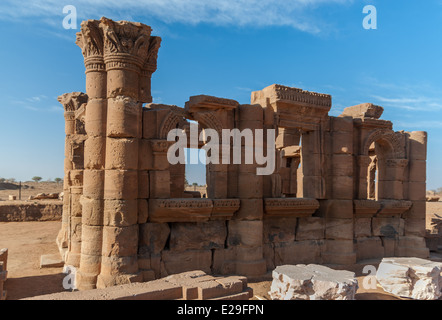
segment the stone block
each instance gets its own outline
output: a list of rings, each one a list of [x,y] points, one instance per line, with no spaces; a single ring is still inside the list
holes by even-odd
[[[332,152],[335,156],[338,155],[351,155],[353,152],[353,136],[352,132],[334,131],[331,133],[332,137]],[[352,164],[351,169],[353,166]]]
[[[170,234],[170,226],[166,223],[147,223],[139,225],[140,232],[139,233],[139,243],[140,249],[147,253],[154,254],[158,254],[164,249]]]
[[[100,136],[104,137],[106,135],[107,107],[107,99],[90,99],[87,104],[85,112],[85,129],[89,137],[93,136],[96,137]]]
[[[259,105],[239,105],[237,109],[239,116],[239,120],[242,121],[263,121],[263,108]]]
[[[354,234],[355,238],[369,237],[372,236],[371,218],[355,218],[354,223]]]
[[[160,138],[158,137],[157,136],[157,112],[146,108],[143,108],[143,139],[151,139]]]
[[[138,216],[137,223],[140,224],[146,223],[148,219],[148,200],[146,199],[139,199],[137,200],[138,208]]]
[[[391,218],[377,217],[372,218],[372,228],[373,236],[378,236],[394,238],[395,237],[404,235],[404,220],[399,218]]]
[[[259,176],[253,173],[247,173],[239,172],[238,177],[238,198],[245,199],[254,199],[262,197],[263,189],[263,176]]]
[[[165,199],[170,197],[170,171],[149,171],[150,194],[150,197],[156,199]]]
[[[154,159],[153,154],[152,145],[150,140],[142,139],[138,139],[139,143],[138,154],[138,168],[141,170],[152,170],[154,167]]]
[[[354,300],[356,292],[358,288],[358,282],[354,273],[343,270],[334,270],[324,266],[309,264],[311,265],[286,265],[277,267],[272,273],[273,279],[269,294],[272,300]]]
[[[168,274],[174,274],[183,272],[188,271],[197,270],[201,270],[207,273],[211,273],[212,255],[212,250],[190,250],[182,252],[170,251],[166,250],[162,252],[162,260],[164,263],[164,268]]]
[[[124,170],[138,170],[138,152],[139,146],[138,139],[130,138],[106,138],[106,169],[109,170],[115,169]]]
[[[354,232],[353,223],[354,225],[353,219],[326,219],[325,228],[325,235],[326,239],[343,240],[352,240]]]
[[[49,255],[42,255],[40,259],[40,268],[59,268],[64,266],[64,262],[61,258],[59,254],[51,254]],[[1,278],[0,281],[2,281]]]
[[[348,200],[352,200],[354,196],[354,184],[353,177],[351,176],[332,176],[331,180],[332,182],[332,194],[334,199]]]
[[[422,131],[417,131],[413,132],[409,132],[409,140],[410,160],[426,160],[427,158],[427,133]]]
[[[79,199],[82,206],[82,223],[87,225],[98,226],[103,224],[104,211],[103,204],[103,200],[98,200],[90,199],[83,196]]]
[[[171,251],[200,250],[223,248],[227,237],[227,229],[225,221],[211,221],[207,222],[187,223],[171,223],[170,248]]]
[[[294,242],[295,238],[295,234],[297,222],[297,218],[268,218],[263,221],[263,233],[264,233],[263,237],[264,243]]]
[[[414,201],[426,201],[426,183],[424,182],[409,182],[408,184],[409,200]]]
[[[232,220],[228,222],[228,231],[227,242],[228,246],[237,246],[254,247],[258,247],[262,246],[263,240],[263,221],[246,221]]]
[[[441,273],[442,271],[442,263],[416,258],[384,258],[379,266],[376,277],[379,283],[385,291],[397,296],[420,300],[438,300],[442,295],[441,287],[442,279]]]
[[[333,155],[332,158],[332,172],[333,176],[353,176],[354,170],[354,162],[353,157],[354,156],[345,154],[346,155]]]
[[[413,201],[413,203],[410,209],[403,214],[403,218],[408,219],[425,219],[426,217],[426,202],[424,201]]]
[[[104,188],[105,170],[84,170],[83,196],[92,199],[103,199],[104,195]]]
[[[354,125],[353,122],[353,117],[349,116],[345,117],[339,116],[341,117],[330,117],[331,123],[331,128],[332,132],[339,132],[346,133],[352,135]]]
[[[134,170],[105,170],[104,197],[105,199],[114,200],[134,200],[138,198],[138,171]]]
[[[405,230],[404,235],[407,236],[412,236],[425,237],[426,233],[426,220],[424,219],[405,219],[404,223],[405,225]]]
[[[92,170],[101,170],[105,168],[106,142],[106,138],[101,136],[98,137],[90,136],[84,141],[84,168]]]
[[[326,218],[341,219],[352,219],[354,214],[353,211],[353,200],[320,200],[320,207],[317,214],[318,216]]]
[[[148,199],[150,195],[150,193],[149,172],[147,171],[138,171],[138,198],[141,199]]]
[[[102,252],[103,256],[111,257],[109,256],[125,257],[136,256],[138,251],[138,237],[139,229],[138,225],[131,225],[133,226],[121,227],[103,226],[103,245]]]
[[[142,105],[135,100],[128,97],[120,96],[116,98],[108,98],[107,121],[107,137],[124,138],[141,138],[141,121]]]
[[[323,250],[324,242],[319,240],[307,240],[305,241],[297,241],[289,243],[281,243],[275,244],[274,249],[275,260],[275,265],[291,264],[306,263],[322,263],[321,255]]]
[[[263,199],[241,199],[240,201],[241,205],[238,211],[234,214],[233,219],[236,220],[261,220],[263,216]]]
[[[208,198],[219,199],[223,199],[227,197],[228,191],[227,189],[228,185],[228,173],[226,172],[219,172],[213,171],[207,173],[207,186]]]
[[[106,199],[104,202],[104,225],[109,226],[124,227],[133,225],[137,223],[138,219],[138,213],[137,200],[110,200]]]
[[[380,258],[384,257],[385,252],[382,241],[379,237],[368,237],[364,238],[356,238],[356,246],[357,260],[359,261],[363,260]]]
[[[325,219],[321,217],[307,217],[303,218],[298,218],[298,224],[296,232],[296,241],[309,240],[320,240],[325,238]]]
[[[103,226],[90,226],[83,224],[81,230],[82,235],[81,242],[81,253],[85,255],[99,257],[102,253],[102,248]]]
[[[414,160],[409,162],[409,181],[414,182],[426,182],[427,172],[426,168],[427,164],[425,160]]]

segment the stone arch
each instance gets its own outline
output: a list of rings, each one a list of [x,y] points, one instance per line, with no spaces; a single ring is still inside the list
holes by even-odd
[[[195,120],[202,124],[204,128],[208,128],[216,130],[220,136],[223,128],[222,124],[213,112],[199,112],[201,113],[197,113],[193,114]]]
[[[374,142],[381,142],[385,145],[389,146],[391,150],[391,156],[396,159],[401,159],[405,158],[405,152],[403,144],[394,131],[382,129],[379,129],[372,132],[366,139],[362,149],[362,155],[368,156],[370,147]]]
[[[175,109],[171,109],[167,116],[166,117],[161,124],[159,138],[162,139],[167,139],[167,136],[170,131],[177,128],[177,124],[178,126],[184,119],[189,118],[189,117],[188,113],[184,111],[179,110],[178,111],[176,107]]]

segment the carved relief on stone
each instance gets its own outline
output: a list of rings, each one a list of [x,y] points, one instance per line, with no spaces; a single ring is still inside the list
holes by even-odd
[[[319,203],[316,199],[300,198],[268,198],[264,200],[264,210],[266,215],[276,216],[299,217],[305,217],[313,215],[319,207]]]
[[[76,34],[76,44],[81,48],[84,58],[85,62],[86,72],[93,71],[105,71],[105,66],[103,60],[103,39],[102,32],[99,27],[99,21],[93,20],[82,21],[81,27],[81,31]]]
[[[74,117],[73,119],[75,119],[75,110],[76,111],[84,104],[88,102],[88,97],[85,93],[79,92],[74,92],[70,93],[66,93],[58,97],[58,101],[63,105],[65,112],[73,112],[72,116]]]
[[[404,142],[398,137],[402,133],[397,133],[391,130],[379,129],[373,131],[366,139],[364,143],[361,151],[363,156],[369,154],[370,147],[372,143],[381,140],[387,142],[391,146],[393,154],[397,159],[405,158],[405,151]]]

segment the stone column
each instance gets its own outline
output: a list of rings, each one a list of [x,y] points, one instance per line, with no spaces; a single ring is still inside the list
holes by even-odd
[[[100,288],[143,280],[138,268],[137,254],[138,248],[138,152],[139,140],[142,136],[142,100],[150,101],[150,92],[145,85],[140,83],[140,79],[146,80],[146,76],[140,72],[151,55],[157,56],[155,52],[148,52],[152,45],[151,28],[140,23],[132,23],[124,21],[114,22],[103,17],[100,21],[100,27],[103,33],[104,47],[104,58],[107,74],[107,100],[108,104],[106,135],[106,162],[104,180],[104,218],[101,271],[97,281],[97,287]],[[140,88],[143,88],[144,99],[140,97]]]
[[[240,105],[238,109],[239,111],[239,118],[237,123],[240,130],[251,129],[253,133],[253,141],[244,140],[241,147],[242,157],[241,164],[238,165],[238,192],[237,196],[240,200],[241,206],[238,211],[228,223],[228,234],[227,241],[228,247],[234,251],[234,257],[235,273],[240,275],[251,276],[258,276],[266,273],[266,263],[263,257],[263,218],[264,214],[263,209],[263,176],[257,174],[256,170],[258,166],[254,160],[252,164],[245,164],[245,160],[249,155],[253,160],[254,156],[248,153],[255,151],[255,148],[264,148],[264,142],[257,143],[255,140],[255,129],[263,129],[263,113],[260,105]]]
[[[79,92],[72,93],[67,93],[58,97],[58,101],[63,105],[65,112],[65,151],[64,172],[65,176],[63,190],[64,194],[63,203],[62,226],[56,240],[62,259],[68,264],[78,267],[80,260],[81,233],[74,231],[81,229],[81,208],[74,200],[81,196],[83,180],[83,160],[82,153],[84,140],[85,138],[83,132],[77,132],[76,120],[76,113],[79,108],[87,102],[88,98],[86,94]]]
[[[107,106],[106,91],[106,72],[103,57],[103,37],[99,25],[99,21],[89,20],[82,23],[81,30],[77,35],[77,45],[82,49],[86,70],[86,91],[89,98],[85,115],[85,129],[88,137],[85,142],[84,177],[83,195],[81,199],[82,209],[82,238],[80,268],[77,274],[76,283],[77,289],[84,290],[96,288],[97,277],[100,272],[102,239],[103,217],[104,175],[105,160],[104,156],[106,147],[105,143]]]

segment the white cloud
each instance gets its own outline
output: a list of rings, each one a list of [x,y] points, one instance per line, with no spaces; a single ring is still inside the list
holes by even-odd
[[[97,18],[104,16],[114,19],[125,19],[129,20],[132,15],[151,17],[167,23],[179,23],[190,24],[207,23],[216,25],[237,26],[288,26],[303,31],[314,33],[319,33],[327,22],[317,18],[314,11],[321,6],[332,5],[344,5],[353,3],[353,0],[238,0],[144,0],[72,0],[68,2],[61,2],[57,0],[36,0],[30,1],[2,0],[0,4],[0,19],[15,20],[30,18],[39,18],[43,22],[55,25],[51,19],[59,19],[64,16],[62,10],[65,5],[74,5],[77,9],[78,19]]]

